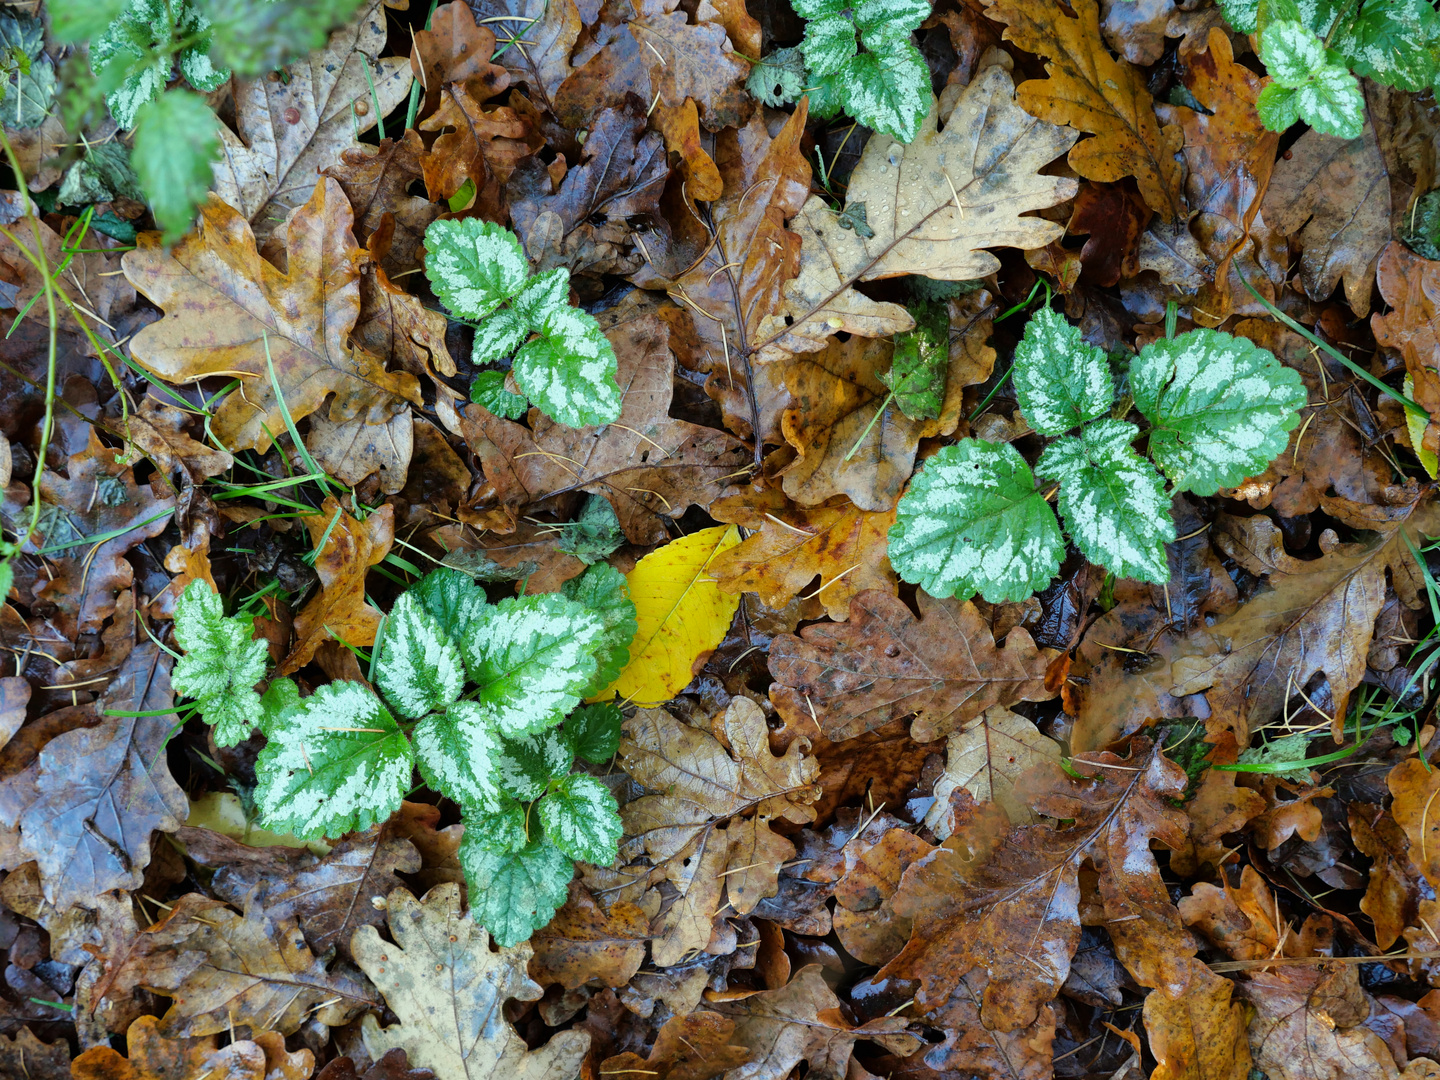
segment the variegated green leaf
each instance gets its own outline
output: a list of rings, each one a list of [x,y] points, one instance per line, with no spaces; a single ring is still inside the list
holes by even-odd
[[[532,328],[536,334],[516,354],[511,368],[517,385],[551,419],[571,427],[595,426],[617,420],[621,410],[621,395],[616,379],[618,364],[613,348],[593,316],[567,305],[550,308]]]
[[[1257,27],[1259,0],[1218,0],[1219,5],[1231,27],[1237,31],[1248,34],[1254,33]]]
[[[1021,340],[1016,346],[1012,379],[1022,414],[1032,429],[1043,435],[1056,436],[1105,413],[1112,406],[1114,387],[1105,350],[1085,343],[1078,328],[1068,322],[1062,314],[1050,308],[1041,308],[1028,322]]]
[[[488,850],[496,854],[507,854],[520,851],[528,843],[526,806],[502,795],[499,808],[493,811],[479,813],[468,810],[464,815],[464,832],[472,846]]]
[[[1065,547],[1053,512],[1035,485],[1033,474],[1021,455],[1012,446],[968,439],[942,449],[929,459],[899,502],[897,522],[889,531],[889,558],[898,575],[936,597],[981,595],[989,602],[1019,601],[1044,588],[1058,571]]]
[[[553,727],[537,733],[513,738],[501,737],[495,759],[496,775],[505,794],[519,801],[529,802],[543,795],[552,781],[564,776],[569,772],[574,760],[573,745],[558,728]]]
[[[462,643],[470,637],[474,627],[489,605],[483,590],[476,585],[470,575],[450,567],[441,567],[429,573],[409,588],[407,594],[415,597],[437,621],[439,626],[453,642]]]
[[[1357,138],[1364,130],[1364,100],[1357,79],[1341,65],[1326,64],[1298,87],[1287,87],[1275,82],[1264,88],[1257,99],[1256,107],[1263,124],[1270,130],[1283,131],[1300,119],[1323,133],[1346,139]]]
[[[569,884],[574,872],[573,861],[543,836],[538,835],[518,852],[496,853],[475,840],[468,829],[459,844],[458,859],[466,878],[471,915],[484,926],[500,946],[507,947],[528,939],[534,931],[546,925],[567,898]]]
[[[480,687],[474,699],[488,708],[499,732],[511,738],[549,728],[577,705],[594,678],[597,668],[595,653],[601,644],[605,624],[600,616],[557,594],[507,599],[484,610],[460,645],[471,680]]]
[[[1420,92],[1432,85],[1440,72],[1440,16],[1428,0],[1366,0],[1353,20],[1344,21],[1332,41],[1333,47],[1344,56],[1355,73],[1408,92]]]
[[[417,597],[407,592],[398,598],[386,620],[375,671],[375,682],[392,708],[405,717],[418,718],[447,706],[458,698],[464,682],[464,669],[460,653],[435,617],[428,612]]]
[[[545,834],[561,851],[577,860],[607,867],[615,860],[623,828],[615,798],[604,784],[589,775],[577,773],[565,778],[539,802],[537,809]]]
[[[412,734],[419,766],[428,786],[475,812],[495,810],[503,800],[500,770],[501,742],[485,709],[468,700],[452,704],[445,713],[427,717],[416,726]]]
[[[573,555],[589,565],[599,562],[619,548],[626,541],[615,510],[608,500],[601,495],[591,494],[586,499],[576,520],[565,525],[556,543],[557,550]]]
[[[1297,87],[1302,85],[1326,63],[1325,46],[1318,37],[1297,20],[1279,20],[1266,24],[1260,40],[1260,56],[1271,78],[1283,87]]]
[[[799,48],[780,48],[764,57],[752,70],[746,84],[747,89],[751,95],[772,108],[778,108],[796,102],[804,91],[805,83],[805,57]]]
[[[896,406],[909,418],[919,420],[939,418],[946,388],[949,360],[949,312],[945,303],[918,302],[909,306],[917,327],[897,336],[890,370],[878,377],[893,393]]]
[[[529,278],[529,265],[518,238],[504,227],[476,218],[433,221],[425,231],[426,251],[425,272],[437,297],[451,312],[464,319],[482,320],[522,291]]]
[[[1120,577],[1160,583],[1170,578],[1165,545],[1176,538],[1163,478],[1130,446],[1140,433],[1133,424],[1107,418],[1086,426],[1078,436],[1067,436],[1050,445],[1037,464],[1036,471],[1042,476],[1060,481],[1059,508],[1066,530],[1087,559]]]
[[[630,648],[638,629],[636,608],[629,595],[626,579],[619,571],[605,563],[596,563],[580,576],[565,583],[561,589],[561,595],[582,605],[601,619],[603,628],[595,650],[597,665],[596,675],[583,692],[582,697],[590,697],[612,684],[630,659]]]
[[[134,127],[138,110],[161,93],[169,79],[172,62],[178,62],[183,76],[198,90],[208,92],[216,89],[230,78],[228,70],[214,68],[209,58],[212,41],[209,21],[197,12],[190,0],[132,0],[102,34],[90,41],[90,64],[106,94],[107,103],[116,122],[124,130]],[[185,43],[178,51],[173,47],[177,41]]]
[[[380,699],[358,682],[338,681],[326,685],[269,726],[268,742],[258,758],[256,799],[265,828],[307,839],[342,836],[384,821],[396,810],[411,787],[415,752]]]
[[[1144,347],[1130,367],[1129,382],[1137,410],[1153,425],[1148,442],[1149,455],[1178,490],[1207,496],[1264,470],[1285,447],[1307,397],[1299,373],[1280,365],[1271,353],[1247,340],[1214,330],[1198,329],[1171,339],[1160,339]]]
[[[174,617],[175,639],[185,653],[174,665],[171,678],[176,693],[196,699],[203,719],[213,727],[216,745],[227,748],[245,740],[259,723],[263,712],[261,698],[253,687],[264,677],[269,663],[267,643],[253,639],[253,620],[248,617],[224,617],[222,600],[204,580],[191,581],[176,603]]]
[[[795,10],[808,20],[801,46],[808,70],[811,113],[826,118],[842,107],[859,122],[906,142],[913,140],[930,108],[931,94],[928,67],[909,37],[929,13],[929,0],[862,0],[857,4],[842,0],[799,0]]]
[[[506,389],[506,372],[490,370],[478,373],[472,382],[470,394],[471,401],[482,406],[494,415],[513,420],[523,417],[529,409],[529,401],[524,395],[516,394]]]

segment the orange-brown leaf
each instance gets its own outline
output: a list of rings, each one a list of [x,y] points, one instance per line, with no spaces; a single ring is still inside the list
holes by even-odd
[[[649,920],[640,908],[622,901],[613,903],[608,910],[601,907],[578,880],[570,883],[568,899],[547,926],[537,931],[530,940],[534,951],[529,963],[529,975],[543,985],[558,983],[567,989],[576,989],[596,978],[611,987],[624,987],[636,973],[645,957],[645,943],[650,937]]]
[[[731,1019],[706,1010],[699,1010],[687,1015],[674,1016],[662,1026],[647,1057],[629,1052],[605,1059],[600,1066],[600,1076],[636,1075],[653,1077],[657,1080],[704,1080],[744,1064],[752,1058],[752,1050],[745,1046],[732,1044],[736,1023]]]
[[[167,314],[135,335],[131,348],[135,359],[157,375],[175,382],[192,382],[220,373],[240,377],[246,385],[223,400],[212,423],[217,439],[232,451],[248,448],[264,451],[285,423],[269,373],[266,354],[274,362],[275,382],[293,420],[316,413],[331,393],[330,420],[380,424],[422,400],[414,375],[387,372],[379,358],[348,342],[360,308],[357,244],[350,231],[354,214],[337,180],[322,178],[308,203],[292,212],[285,227],[286,270],[280,270],[259,256],[249,224],[233,209],[213,198],[202,211],[199,228],[167,252],[156,233],[142,234],[122,262],[127,278]]]
[[[394,507],[388,504],[359,521],[346,512],[332,495],[325,500],[320,513],[302,518],[314,547],[325,537],[325,543],[314,563],[322,588],[294,618],[295,639],[290,653],[277,668],[276,674],[292,673],[310,661],[321,644],[331,639],[353,646],[373,645],[382,614],[368,603],[365,594],[366,572],[388,555],[394,536]]]
[[[496,37],[490,27],[477,25],[473,11],[463,0],[455,0],[434,8],[427,29],[414,31],[410,65],[415,77],[425,88],[423,115],[427,116],[438,107],[442,86],[453,83],[465,84],[467,92],[481,102],[508,88],[510,77],[506,69],[490,62],[496,51]]]
[[[1174,995],[1166,988],[1152,990],[1144,1000],[1144,1020],[1150,1048],[1158,1063],[1149,1080],[1249,1080],[1252,1061],[1246,1034],[1247,1020],[1243,1006],[1232,998],[1234,983],[1212,972],[1201,962],[1193,958],[1179,958],[1175,982],[1184,989]]]
[[[1100,34],[1097,0],[1073,0],[1074,17],[1053,0],[1000,0],[991,7],[991,17],[1007,24],[1003,38],[1046,58],[1047,80],[1030,80],[1017,87],[1017,98],[1028,113],[1057,124],[1066,124],[1095,137],[1077,143],[1067,159],[1078,174],[1091,180],[1112,181],[1133,175],[1147,204],[1166,221],[1184,220],[1183,168],[1176,158],[1184,137],[1175,125],[1161,126],[1143,74],[1135,67],[1110,55]]]

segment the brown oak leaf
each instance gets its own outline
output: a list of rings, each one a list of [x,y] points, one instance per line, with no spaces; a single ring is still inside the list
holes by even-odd
[[[519,162],[544,145],[530,121],[508,105],[487,108],[460,82],[445,85],[439,92],[439,108],[419,125],[424,132],[442,132],[420,162],[429,198],[436,201],[450,199],[469,181],[473,186],[473,195],[466,211],[503,217],[506,209],[505,186]]]
[[[608,909],[602,908],[587,889],[577,880],[570,883],[568,900],[546,926],[536,931],[530,940],[534,952],[529,964],[529,976],[542,985],[558,983],[567,989],[577,989],[595,978],[614,988],[626,986],[645,959],[645,944],[649,937],[649,919],[641,909],[623,901],[612,903]]]
[[[779,635],[772,643],[769,662],[775,681],[769,694],[783,716],[809,716],[812,709],[826,738],[839,741],[913,714],[912,737],[919,743],[941,738],[994,705],[1054,697],[1045,687],[1045,671],[1055,653],[1037,649],[1026,629],[1012,628],[1003,647],[996,646],[989,626],[972,603],[937,599],[918,592],[919,620],[901,600],[886,593],[871,590],[852,599],[849,623],[817,623],[794,635]]]
[[[668,538],[663,518],[677,518],[692,504],[709,504],[745,466],[745,454],[739,442],[724,432],[668,417],[675,360],[667,347],[669,329],[656,315],[643,315],[612,327],[606,332],[617,354],[622,410],[618,420],[602,427],[574,429],[556,423],[531,409],[529,429],[496,417],[477,405],[465,409],[465,433],[502,505],[518,510],[555,494],[584,490],[604,496],[613,505],[624,532],[633,544],[660,543]]]
[[[1032,721],[997,704],[967,722],[947,737],[945,772],[934,782],[933,793],[936,801],[925,822],[943,841],[953,829],[948,814],[950,793],[963,788],[978,802],[995,802],[1014,825],[1032,824],[1037,818],[1016,790],[1016,783],[1025,772],[1048,761],[1058,761],[1062,755],[1059,744],[1041,733]]]
[[[70,1068],[71,1055],[69,1045],[62,1039],[54,1043],[41,1042],[27,1027],[22,1027],[13,1038],[0,1035],[0,1068],[5,1075],[30,1080],[69,1080],[72,1074]]]
[[[316,1075],[315,1080],[436,1080],[433,1070],[410,1067],[406,1050],[397,1047],[386,1051],[362,1074],[357,1070],[354,1060],[347,1056],[333,1059]]]
[[[738,524],[752,531],[739,545],[722,553],[710,564],[710,571],[726,592],[755,592],[772,608],[784,607],[818,576],[819,584],[815,591],[833,620],[847,620],[852,596],[867,590],[896,591],[898,580],[886,557],[887,532],[895,519],[894,511],[876,513],[860,510],[842,495],[810,508],[796,506],[780,491],[767,485],[715,500],[708,512],[719,521]]]
[[[484,101],[508,88],[510,79],[506,69],[492,62],[496,49],[496,35],[489,25],[478,25],[471,9],[463,0],[454,0],[434,8],[426,28],[414,32],[410,61],[412,73],[424,86],[425,94],[420,115],[428,117],[439,106],[441,91],[447,84],[461,83],[475,100]]]
[[[1150,1048],[1158,1063],[1151,1075],[1152,1080],[1247,1080],[1251,1076],[1252,1056],[1246,1036],[1247,1014],[1240,1002],[1232,1000],[1234,983],[1212,972],[1200,960],[1183,957],[1174,960],[1177,970],[1168,981],[1182,988],[1175,994],[1167,987],[1152,990],[1145,998],[1143,1015]]]
[[[1048,79],[1023,82],[1017,90],[1017,101],[1034,116],[1092,134],[1093,138],[1076,144],[1069,154],[1069,164],[1082,176],[1097,181],[1115,181],[1133,175],[1147,204],[1165,221],[1184,220],[1186,211],[1182,190],[1183,168],[1176,159],[1184,135],[1176,125],[1161,126],[1143,74],[1132,65],[1109,55],[1100,32],[1097,0],[1072,0],[1073,17],[1058,5],[1040,0],[999,0],[990,7],[990,17],[1005,23],[1004,39],[1045,58]]]
[[[373,512],[361,523],[344,510],[334,496],[327,496],[320,513],[301,518],[309,533],[312,549],[325,540],[314,565],[322,588],[295,617],[293,648],[276,669],[276,675],[289,674],[309,663],[322,643],[333,640],[357,647],[373,644],[382,614],[368,603],[365,593],[365,578],[369,568],[381,562],[389,552],[394,536],[394,507],[390,503]]]
[[[218,1050],[216,1037],[170,1038],[162,1035],[157,1018],[146,1016],[134,1021],[127,1033],[127,1058],[107,1046],[91,1047],[72,1062],[72,1080],[191,1080],[195,1077],[223,1077],[227,1080],[308,1080],[314,1069],[314,1055],[308,1048],[288,1053],[283,1036],[274,1031],[261,1031],[246,1039],[238,1039]],[[40,1075],[31,1071],[14,1074],[27,1077]]]
[[[1422,897],[1421,874],[1412,859],[1410,836],[1421,831],[1414,828],[1413,797],[1410,787],[1414,775],[1397,770],[1391,773],[1396,782],[1391,792],[1396,795],[1396,807],[1404,806],[1412,830],[1404,830],[1391,813],[1374,804],[1353,802],[1347,808],[1352,839],[1358,851],[1372,860],[1366,893],[1358,905],[1374,924],[1376,945],[1386,951],[1398,940],[1405,928],[1416,924],[1418,907]],[[1428,855],[1428,847],[1420,849]]]
[[[202,211],[199,228],[167,252],[156,234],[142,234],[122,262],[127,276],[139,291],[166,311],[165,318],[140,330],[130,344],[135,359],[160,377],[178,382],[196,381],[218,372],[240,377],[247,385],[224,399],[213,417],[214,434],[229,450],[268,449],[273,434],[286,429],[276,388],[295,421],[317,412],[331,393],[330,420],[382,425],[421,399],[416,378],[406,372],[387,372],[379,358],[348,342],[360,308],[358,247],[350,231],[354,214],[337,180],[321,178],[309,201],[289,215],[285,232],[286,269],[282,271],[259,255],[251,228],[235,210],[213,198]]]
[[[400,139],[383,139],[378,146],[362,144],[343,151],[338,163],[324,170],[324,174],[337,180],[349,201],[355,214],[354,232],[358,242],[364,246],[381,228],[389,228],[389,240],[385,256],[380,261],[386,272],[392,275],[411,270],[419,263],[425,229],[442,209],[424,197],[409,194],[409,184],[423,176],[421,162],[425,149],[416,131],[407,130]],[[392,224],[384,226],[388,215]]]
[[[1424,447],[1434,452],[1440,444],[1440,360],[1440,300],[1440,262],[1420,258],[1399,241],[1392,241],[1384,248],[1377,265],[1377,282],[1383,299],[1393,310],[1389,313],[1371,315],[1371,324],[1378,344],[1398,351],[1412,380],[1412,399],[1432,417],[1424,436]]]
[[[227,452],[214,449],[195,439],[185,430],[195,415],[151,394],[143,399],[138,410],[132,412],[125,423],[115,424],[115,429],[129,440],[134,450],[124,461],[131,466],[141,456],[149,458],[159,471],[173,481],[178,480],[186,487],[192,487],[205,479],[225,472],[233,466],[233,456]]]
[[[660,1080],[704,1080],[745,1064],[752,1058],[752,1051],[746,1046],[732,1044],[736,1024],[732,1019],[706,1010],[698,1010],[687,1015],[675,1015],[661,1027],[647,1056],[643,1058],[632,1051],[604,1059],[600,1065],[600,1076],[635,1074],[652,1076]]]

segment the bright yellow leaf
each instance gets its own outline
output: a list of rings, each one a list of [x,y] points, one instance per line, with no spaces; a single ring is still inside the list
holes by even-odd
[[[737,528],[732,525],[705,529],[671,542],[641,559],[627,577],[630,595],[636,607],[638,630],[631,647],[631,659],[614,683],[599,696],[604,699],[614,694],[645,707],[670,700],[691,681],[693,664],[700,655],[715,648],[723,640],[738,607],[740,596],[723,593],[708,569],[717,555],[741,542]]]

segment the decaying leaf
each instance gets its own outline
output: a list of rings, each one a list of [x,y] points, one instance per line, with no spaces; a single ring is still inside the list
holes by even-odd
[[[1053,697],[1044,684],[1051,653],[1036,649],[1029,633],[1021,627],[1011,630],[1003,647],[996,645],[991,630],[972,602],[935,599],[922,592],[917,595],[921,616],[918,620],[898,598],[873,590],[853,598],[849,623],[812,625],[796,635],[779,635],[771,645],[770,666],[776,681],[770,695],[783,716],[815,716],[828,739],[849,738],[914,713],[912,737],[921,743],[941,738],[992,706]]]
[[[568,989],[575,989],[597,978],[612,987],[626,986],[638,970],[645,957],[645,943],[649,937],[649,920],[641,909],[623,901],[612,903],[608,909],[602,908],[578,880],[570,884],[569,899],[547,926],[536,932],[530,941],[535,953],[528,964],[531,977],[543,985],[558,983]]]
[[[77,1057],[70,1065],[72,1080],[183,1080],[203,1076],[224,1077],[228,1080],[306,1080],[314,1070],[314,1054],[308,1050],[286,1052],[283,1036],[273,1031],[256,1032],[250,1039],[239,1039],[220,1049],[215,1036],[170,1038],[161,1033],[157,1018],[146,1016],[134,1021],[127,1033],[127,1057],[106,1046],[93,1047]],[[42,1059],[18,1060],[15,1076],[40,1078],[49,1074],[38,1072]]]
[[[743,1065],[751,1059],[752,1051],[746,1046],[732,1044],[736,1021],[706,1010],[698,1010],[687,1015],[677,1015],[661,1028],[647,1057],[630,1052],[605,1059],[600,1066],[601,1076],[636,1074],[652,1076],[665,1080],[700,1080]]]
[[[372,926],[358,929],[350,946],[358,964],[372,979],[401,1023],[382,1028],[371,1014],[364,1018],[365,1046],[376,1056],[396,1046],[405,1050],[412,1064],[435,1070],[438,1076],[467,1080],[545,1080],[576,1072],[589,1045],[589,1035],[574,1031],[560,1033],[532,1052],[501,1012],[506,1000],[536,1001],[542,989],[525,974],[532,950],[527,943],[492,953],[488,934],[461,910],[459,886],[447,884],[432,889],[421,902],[404,889],[393,890],[386,903],[395,944],[385,942]]]
[[[1003,809],[1013,825],[1032,824],[1036,819],[1032,811],[1017,795],[1015,785],[1020,776],[1032,767],[1060,760],[1060,744],[1042,734],[1031,721],[997,704],[965,723],[947,737],[945,773],[934,784],[935,804],[925,820],[943,841],[950,833],[947,803],[951,792],[961,788],[968,791],[978,803],[993,802]]]
[[[167,317],[139,332],[130,344],[136,360],[160,376],[175,381],[195,381],[218,372],[240,376],[247,387],[228,396],[215,414],[214,432],[229,451],[253,447],[263,452],[286,427],[279,396],[294,421],[318,411],[331,393],[330,420],[382,425],[412,402],[420,404],[418,382],[411,374],[386,372],[380,359],[348,342],[360,305],[352,210],[337,180],[321,179],[309,200],[286,219],[286,270],[282,271],[260,257],[252,230],[240,213],[214,198],[202,211],[200,228],[167,252],[156,234],[143,234],[122,262],[127,276],[138,290],[167,311]]]

